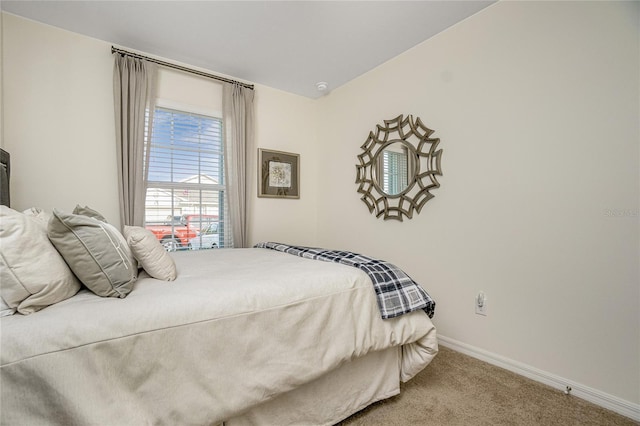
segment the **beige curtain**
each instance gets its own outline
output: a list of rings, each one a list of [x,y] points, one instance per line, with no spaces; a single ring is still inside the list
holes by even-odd
[[[114,96],[118,173],[120,212],[121,227],[127,225],[140,226],[144,225],[146,184],[148,173],[145,158],[146,153],[144,148],[145,134],[150,136],[155,104],[155,80],[158,67],[154,64],[140,59],[116,54],[114,66]]]
[[[248,247],[246,207],[247,202],[246,179],[246,167],[247,147],[253,146],[254,111],[253,103],[254,91],[235,83],[223,83],[223,120],[225,132],[225,160],[226,164],[225,171],[227,204],[228,208],[225,215],[225,241],[231,240],[231,246],[237,248]]]

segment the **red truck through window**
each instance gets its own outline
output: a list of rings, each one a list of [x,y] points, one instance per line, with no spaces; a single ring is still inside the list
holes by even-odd
[[[148,224],[144,227],[153,233],[167,251],[172,251],[186,249],[190,249],[190,240],[198,236],[198,231],[210,224],[218,221],[218,215],[204,215],[191,214],[180,216],[169,216],[166,222],[159,224]]]

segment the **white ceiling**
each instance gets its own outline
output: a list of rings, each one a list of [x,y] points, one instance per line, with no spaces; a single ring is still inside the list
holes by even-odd
[[[62,1],[21,1],[1,0],[0,6],[3,11],[103,40],[118,46],[133,49],[231,76],[235,78],[268,86],[312,98],[323,95],[316,88],[316,82],[327,81],[330,91],[370,70],[495,2],[475,0],[385,1]]]

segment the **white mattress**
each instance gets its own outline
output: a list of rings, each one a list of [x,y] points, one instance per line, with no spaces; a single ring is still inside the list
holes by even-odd
[[[179,271],[175,282],[165,282],[142,276],[126,299],[101,298],[87,292],[31,315],[3,317],[0,324],[1,423],[6,424],[214,424],[312,381],[352,359],[390,347],[404,345],[400,375],[406,381],[427,365],[437,351],[435,328],[422,310],[391,320],[380,319],[372,286],[365,273],[351,267],[305,259],[265,249],[225,249],[173,254]]]

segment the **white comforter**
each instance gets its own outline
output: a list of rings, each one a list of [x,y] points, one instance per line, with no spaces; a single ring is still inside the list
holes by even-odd
[[[352,267],[311,260],[263,249],[232,249],[173,254],[179,271],[175,282],[163,282],[142,275],[126,299],[102,298],[85,291],[70,299],[28,316],[15,315],[1,319],[1,402],[1,424],[213,424],[238,414],[247,408],[311,381],[351,359],[392,346],[404,345],[400,379],[406,381],[427,365],[437,352],[435,330],[426,313],[419,311],[390,320],[381,320],[370,280],[364,272]]]

